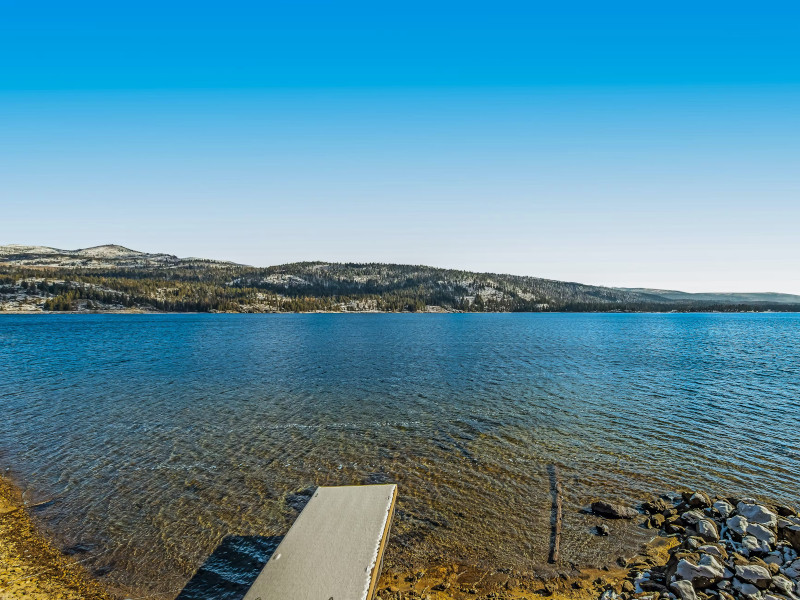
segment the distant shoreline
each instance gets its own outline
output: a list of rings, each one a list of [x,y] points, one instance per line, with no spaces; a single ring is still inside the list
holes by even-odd
[[[74,250],[64,250],[40,246],[0,246],[0,310],[16,312],[43,309],[54,312],[117,311],[167,312],[297,313],[334,312],[418,313],[435,312],[506,313],[573,312],[577,313],[622,312],[626,313],[705,312],[800,312],[800,295],[780,292],[685,292],[677,290],[602,286],[530,276],[480,272],[416,265],[381,263],[300,262],[263,267],[146,253],[115,245]]]
[[[362,315],[366,314],[381,315],[558,315],[580,315],[584,314],[607,315],[648,315],[705,314],[800,314],[800,309],[781,311],[772,310],[712,311],[693,310],[673,311],[521,311],[489,311],[477,312],[455,311],[348,311],[300,311],[296,312],[284,311],[255,312],[239,311],[125,311],[10,311],[0,310],[0,316],[25,315],[175,315],[309,315],[317,314],[334,315]]]

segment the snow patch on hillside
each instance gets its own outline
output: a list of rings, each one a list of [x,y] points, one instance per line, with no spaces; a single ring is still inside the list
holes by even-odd
[[[174,255],[161,253],[152,254],[131,249],[120,245],[110,244],[74,250],[70,250],[41,246],[12,244],[0,247],[0,263],[17,266],[69,268],[103,268],[172,267],[192,265],[211,266],[219,266],[234,265],[235,263],[205,259],[187,258],[182,259]]]
[[[34,246],[15,244],[8,245],[0,246],[0,256],[3,256],[19,254],[37,254],[41,255],[56,254],[61,254],[63,251],[54,248],[41,246]]]
[[[67,254],[95,258],[117,258],[137,256],[144,256],[148,254],[140,251],[136,251],[119,245],[108,244],[71,251],[61,251]]]

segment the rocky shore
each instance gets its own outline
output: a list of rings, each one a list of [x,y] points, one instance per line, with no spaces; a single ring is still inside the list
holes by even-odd
[[[653,530],[654,538],[633,560],[619,559],[617,565],[556,571],[551,576],[521,577],[503,571],[455,565],[404,574],[384,573],[379,594],[380,600],[465,600],[475,598],[517,600],[543,597],[558,600],[800,600],[800,515],[795,508],[761,503],[749,498],[711,497],[702,492],[685,492],[679,495],[655,498],[636,508],[603,501],[594,502],[586,511],[604,519],[636,519],[639,525]],[[609,528],[601,522],[595,529],[595,535],[609,535]]]
[[[794,507],[765,505],[749,498],[711,497],[701,492],[684,492],[679,499],[659,498],[643,504],[642,509],[649,517],[646,524],[667,536],[673,536],[679,541],[666,564],[657,566],[633,565],[630,578],[617,589],[608,589],[601,595],[602,600],[658,600],[662,598],[686,600],[797,600],[800,596],[800,515]]]

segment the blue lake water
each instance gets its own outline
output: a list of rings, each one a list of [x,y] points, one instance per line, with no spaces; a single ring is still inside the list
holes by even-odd
[[[590,564],[633,548],[648,533],[632,524],[616,523],[609,539],[589,535],[595,521],[578,510],[597,496],[632,502],[656,493],[691,488],[796,501],[800,487],[800,314],[599,314],[317,315],[30,315],[0,316],[0,463],[34,501],[54,499],[35,514],[59,546],[85,545],[87,567],[104,569],[103,579],[116,591],[171,599],[226,535],[267,536],[283,534],[296,516],[291,494],[308,486],[395,481],[401,494],[385,565],[389,570],[454,560],[529,571],[546,561],[549,539],[550,497],[547,465],[558,465],[563,482],[565,519],[561,553],[567,563]]]

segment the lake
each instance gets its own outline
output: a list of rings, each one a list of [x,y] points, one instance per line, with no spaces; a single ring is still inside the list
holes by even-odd
[[[34,511],[36,518],[62,548],[77,548],[89,569],[98,569],[107,585],[120,593],[172,599],[225,535],[268,536],[284,534],[297,514],[295,493],[313,485],[398,482],[400,494],[385,569],[401,569],[454,560],[531,572],[547,560],[550,529],[549,465],[558,465],[564,490],[563,560],[577,564],[594,564],[634,549],[649,533],[632,523],[615,523],[608,539],[591,535],[596,519],[579,511],[595,498],[637,502],[654,494],[690,488],[794,502],[800,491],[800,314],[547,314],[49,315],[0,316],[0,464],[33,502],[54,500]]]

